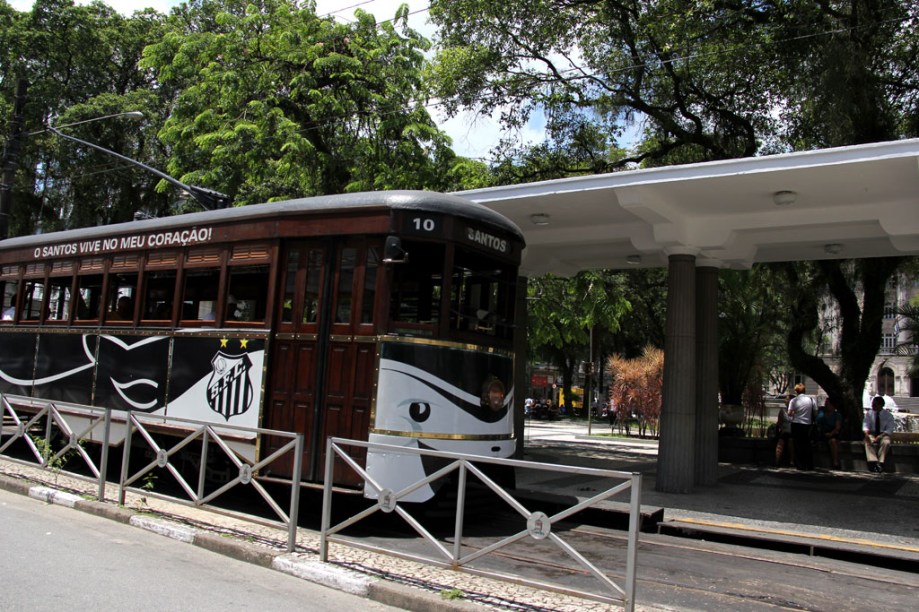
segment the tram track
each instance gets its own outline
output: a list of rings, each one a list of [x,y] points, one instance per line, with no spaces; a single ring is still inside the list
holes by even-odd
[[[688,540],[679,536],[642,533],[639,541],[637,589],[640,601],[652,601],[669,605],[679,602],[688,607],[711,607],[714,601],[721,608],[739,610],[779,609],[790,610],[858,610],[866,588],[879,593],[881,608],[896,609],[898,602],[909,601],[919,587],[919,578],[909,572],[884,570],[849,561],[700,540]],[[495,551],[477,561],[477,571],[506,572],[509,567],[523,572],[525,578],[543,582],[560,581],[561,587],[589,591],[592,576],[573,560],[568,561],[544,543],[528,540],[520,546]],[[624,578],[627,534],[588,525],[557,524],[552,530],[578,550],[586,547],[590,559],[610,578],[619,584]],[[505,537],[520,530],[519,516],[515,527],[512,515],[491,516],[487,536],[480,536],[473,527],[463,539],[463,553],[469,555],[490,545],[488,538]],[[358,535],[363,542],[385,547],[387,540],[402,552],[418,553],[420,538],[413,545],[406,541],[406,531],[374,525],[375,533]],[[452,534],[438,539],[447,547],[453,544]]]

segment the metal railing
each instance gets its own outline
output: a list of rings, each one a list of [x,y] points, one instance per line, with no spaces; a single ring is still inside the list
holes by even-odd
[[[638,537],[640,522],[641,475],[636,473],[558,465],[508,459],[487,458],[479,456],[419,449],[338,438],[329,438],[327,442],[322,520],[320,539],[320,561],[327,562],[329,543],[333,542],[372,551],[535,587],[611,603],[621,603],[629,611],[634,610]],[[630,491],[630,504],[628,538],[624,584],[620,586],[551,528],[555,525],[602,501],[626,491]],[[551,541],[594,577],[611,595],[577,590],[560,585],[532,580],[518,575],[512,576],[471,566],[472,561],[527,538]],[[540,511],[531,511],[479,468],[477,463],[617,480],[618,484],[550,516]],[[523,529],[483,548],[464,554],[463,549],[464,510],[466,501],[467,477],[471,473],[525,520]],[[415,491],[456,472],[457,482],[456,514],[452,550],[436,539],[399,501]],[[398,491],[389,490],[372,478],[347,451],[346,447],[396,454],[410,454],[438,458],[450,463],[430,475]],[[395,513],[403,519],[433,548],[434,555],[416,555],[359,541],[336,534],[377,512]],[[368,490],[377,496],[377,503],[335,525],[331,525],[333,471],[336,457],[340,459],[365,480]]]
[[[295,549],[302,463],[303,434],[265,429],[213,424],[192,420],[68,404],[0,393],[0,454],[17,463],[36,465],[5,453],[17,440],[23,441],[42,469],[58,469],[70,476],[98,482],[98,499],[104,501],[109,448],[113,443],[113,423],[123,438],[123,453],[117,501],[124,505],[127,491],[233,515],[237,513],[211,505],[213,500],[237,485],[250,485],[280,520],[264,522],[285,527],[288,533],[287,552]],[[289,512],[285,512],[257,480],[258,472],[288,453],[293,453],[293,474],[291,483]],[[252,461],[233,450],[233,435],[253,440],[258,436],[272,436],[289,441],[261,461]],[[211,445],[220,449],[226,462],[238,473],[215,491],[206,492],[206,471]],[[188,500],[159,493],[144,486],[133,486],[140,480],[154,473],[155,469],[167,470],[187,496]],[[194,488],[175,463],[182,450],[191,453],[190,444],[200,442],[200,452],[194,453],[199,466],[197,483]],[[156,459],[134,472],[130,472],[131,450],[136,436],[140,438],[138,446],[146,445]],[[78,453],[93,477],[61,469],[61,465],[70,453]],[[162,446],[151,432],[151,427],[167,427],[172,434],[159,439],[178,440],[169,447]],[[99,466],[85,448],[86,441],[101,444]],[[247,520],[259,520],[247,514]],[[58,451],[53,447],[57,439]]]

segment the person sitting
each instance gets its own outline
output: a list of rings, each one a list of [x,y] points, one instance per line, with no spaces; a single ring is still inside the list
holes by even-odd
[[[2,315],[2,321],[13,321],[15,318],[16,312],[17,294],[13,293],[10,298],[10,303],[9,307],[3,310]]]
[[[116,308],[111,312],[107,318],[108,321],[132,321],[134,316],[134,303],[132,297],[125,295],[121,295],[116,302]]]
[[[780,467],[783,463],[783,458],[787,460],[787,458],[791,453],[791,420],[789,419],[785,408],[781,407],[778,411],[775,427],[776,446],[775,449],[775,467]],[[788,447],[788,453],[785,452]]]
[[[835,408],[833,401],[828,397],[825,402],[824,408],[818,415],[817,421],[818,441],[827,443],[830,452],[832,469],[837,470],[841,469],[839,457],[839,437],[842,429],[843,417]]]
[[[894,416],[885,409],[885,401],[882,396],[878,395],[872,399],[871,410],[866,411],[863,423],[864,441],[867,462],[870,471],[877,473],[883,473],[887,454],[890,446],[895,426]]]

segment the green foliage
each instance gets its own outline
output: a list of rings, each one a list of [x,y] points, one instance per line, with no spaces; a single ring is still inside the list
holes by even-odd
[[[440,591],[440,596],[444,599],[449,601],[453,601],[463,599],[466,597],[465,593],[461,590],[457,588],[453,588],[449,589],[444,589]]]
[[[99,152],[40,131],[47,124],[61,125],[138,109],[145,114],[142,124],[113,119],[70,127],[64,132],[171,174],[182,181],[228,193],[239,205],[322,193],[407,188],[446,191],[493,185],[495,180],[485,166],[457,158],[425,108],[429,98],[424,68],[430,43],[407,26],[407,8],[401,6],[394,20],[377,23],[372,15],[358,10],[351,24],[318,17],[311,3],[288,0],[195,0],[177,6],[168,17],[147,9],[125,18],[100,2],[76,7],[71,0],[38,0],[31,12],[17,12],[2,3],[0,13],[0,128],[7,127],[16,81],[23,76],[31,82],[24,126],[32,133],[22,148],[13,196],[12,235],[129,220],[137,210],[158,216],[199,209],[197,204],[154,175]]]
[[[832,3],[815,0],[788,2],[657,0],[653,2],[628,2],[544,0],[535,1],[435,0],[430,11],[443,42],[432,71],[436,87],[451,114],[465,108],[488,114],[500,111],[504,127],[517,131],[535,117],[544,117],[550,143],[540,143],[544,161],[549,150],[569,153],[566,163],[555,165],[558,172],[575,173],[618,168],[635,161],[649,166],[748,156],[755,153],[895,139],[898,135],[916,135],[919,81],[913,66],[919,41],[916,4],[892,0],[855,0]],[[629,155],[618,154],[617,143],[639,128],[638,142]]]
[[[177,91],[174,107],[158,136],[173,149],[168,170],[187,182],[210,185],[234,196],[238,205],[307,195],[353,191],[410,188],[439,189],[450,183],[444,178],[454,166],[454,156],[424,107],[427,98],[421,70],[429,43],[405,25],[406,12],[401,9],[395,21],[377,24],[371,14],[357,11],[355,23],[345,24],[318,17],[311,7],[303,8],[292,0],[265,0],[255,8],[246,2],[229,0],[194,4],[172,14],[162,40],[146,49],[141,66],[154,70],[161,82]]]

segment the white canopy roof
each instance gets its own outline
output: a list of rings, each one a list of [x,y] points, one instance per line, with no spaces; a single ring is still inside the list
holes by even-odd
[[[815,151],[604,174],[460,192],[456,195],[482,204],[510,218],[523,230],[528,246],[521,273],[531,276],[548,272],[567,275],[586,269],[666,266],[667,254],[690,253],[698,256],[700,263],[743,269],[757,262],[827,259],[919,254],[919,139],[914,139]]]

